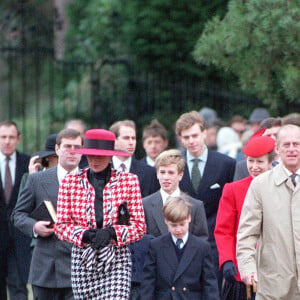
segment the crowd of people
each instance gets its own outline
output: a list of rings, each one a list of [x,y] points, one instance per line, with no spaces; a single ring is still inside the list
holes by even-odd
[[[137,129],[134,120],[115,121],[108,129],[88,129],[80,119],[68,120],[61,131],[48,137],[44,149],[30,155],[17,151],[21,136],[15,121],[0,122],[0,300],[28,300],[28,285],[32,287],[34,300],[87,299],[174,299],[281,300],[300,299],[300,245],[300,205],[300,113],[273,118],[264,107],[254,109],[248,120],[236,115],[227,123],[223,122],[212,108],[204,108],[199,111],[183,112],[174,125],[177,149],[168,149],[169,142],[167,129],[156,119],[143,128],[142,143],[146,156],[140,160],[135,157]],[[35,211],[50,201],[56,213],[55,218],[36,217]]]

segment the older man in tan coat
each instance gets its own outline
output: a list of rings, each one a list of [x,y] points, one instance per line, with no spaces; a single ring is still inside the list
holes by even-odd
[[[249,189],[243,206],[237,238],[237,260],[242,280],[247,284],[251,284],[256,280],[258,289],[255,300],[293,300],[300,299],[300,182],[300,127],[293,125],[285,125],[280,129],[277,139],[277,150],[282,162],[278,166],[254,179]]]

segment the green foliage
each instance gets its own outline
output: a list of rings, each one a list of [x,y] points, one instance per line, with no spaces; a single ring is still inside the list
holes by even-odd
[[[149,1],[132,0],[126,2],[124,9],[128,21],[124,25],[126,34],[130,43],[130,48],[137,59],[139,65],[155,71],[162,70],[171,72],[176,71],[199,75],[207,74],[207,70],[202,70],[196,64],[191,54],[198,37],[202,30],[206,21],[214,15],[218,15],[222,16],[225,14],[227,1],[213,0],[215,1],[200,1],[196,0],[184,1],[164,0],[166,1],[154,0]]]
[[[86,60],[87,58],[90,60],[96,60],[100,58],[122,56],[123,54],[124,45],[121,46],[121,41],[122,35],[120,29],[120,0],[91,0],[83,1],[75,0],[69,7],[68,12],[68,16],[70,20],[70,28],[67,37],[66,45],[68,57]]]
[[[241,87],[248,92],[254,93],[273,109],[280,109],[281,104],[285,101],[295,102],[300,100],[300,92],[299,88],[300,80],[300,62],[299,58],[300,54],[299,42],[300,32],[300,6],[296,5],[296,1],[274,0],[251,0],[247,1],[230,0],[228,14],[222,19],[215,17],[207,23],[205,29],[197,43],[194,53],[195,58],[199,62],[220,67],[235,74],[239,79]]]

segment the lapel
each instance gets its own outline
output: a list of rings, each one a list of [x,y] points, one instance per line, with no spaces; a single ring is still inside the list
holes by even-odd
[[[190,233],[188,239],[188,240],[185,246],[185,249],[178,266],[174,277],[174,283],[181,275],[190,265],[197,251],[197,244],[195,243],[195,239]]]
[[[51,200],[55,207],[57,207],[57,200],[58,196],[59,184],[57,174],[57,167],[53,167],[47,171],[47,180],[45,180],[41,181],[41,187],[50,200]],[[50,190],[49,187],[49,186],[51,186]]]
[[[198,188],[198,193],[202,193],[205,189],[209,188],[212,182],[216,182],[216,180],[212,178],[214,178],[216,173],[215,171],[218,169],[217,162],[214,158],[213,160],[213,154],[208,148],[208,154],[207,159],[204,170],[202,178],[200,184]]]
[[[135,158],[135,157],[132,156],[132,159],[130,168],[129,172],[137,175],[141,175],[142,171],[142,170],[140,167],[139,169],[138,162]]]
[[[168,235],[165,235],[161,249],[163,257],[164,257],[166,262],[169,266],[170,268],[168,271],[168,273],[173,275],[174,274],[177,272],[178,265],[178,261],[177,256],[175,251],[173,242],[171,236],[171,234],[166,234]]]
[[[274,172],[274,177],[275,185],[279,186],[285,182],[286,182],[287,187],[293,191],[295,190],[295,188],[290,177],[287,174],[284,169],[282,164],[281,164],[277,166],[270,172]],[[297,184],[297,188],[299,188],[299,184]]]
[[[152,212],[153,219],[154,219],[161,233],[161,235],[168,233],[168,229],[166,224],[165,223],[163,213],[162,214],[163,203],[160,191],[159,191],[154,194],[153,195],[153,201],[151,202]]]

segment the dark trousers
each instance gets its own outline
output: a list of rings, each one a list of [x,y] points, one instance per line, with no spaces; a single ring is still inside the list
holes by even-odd
[[[71,286],[70,288],[46,288],[32,285],[34,296],[34,300],[72,300],[74,299],[72,290]]]
[[[28,298],[28,293],[26,285],[23,281],[17,264],[17,260],[14,246],[10,245],[8,249],[7,258],[7,285],[9,293],[10,300],[27,300]]]

